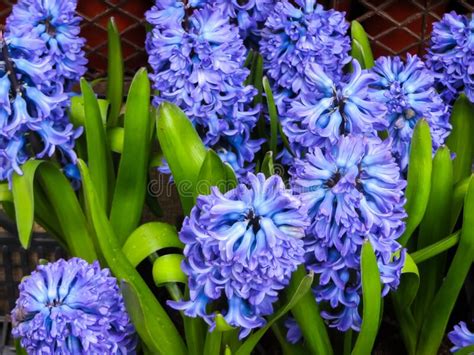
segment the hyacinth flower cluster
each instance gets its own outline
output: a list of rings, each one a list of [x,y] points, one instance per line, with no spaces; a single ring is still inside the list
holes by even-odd
[[[21,345],[28,353],[43,354],[134,354],[137,341],[133,326],[127,313],[116,280],[107,269],[101,269],[97,261],[92,264],[78,258],[73,258],[67,261],[62,259],[56,262],[38,266],[33,273],[22,281],[19,287],[20,295],[12,312],[13,336],[21,339]]]
[[[87,62],[83,48],[86,39],[80,37],[80,24],[81,18],[76,14],[77,0],[51,0],[47,1],[37,0],[21,0],[12,8],[12,14],[8,17],[6,26],[7,36],[18,38],[27,41],[31,39],[39,38],[43,43],[37,54],[40,58],[47,58],[51,66],[50,72],[46,82],[41,85],[53,87],[61,86],[55,90],[70,91],[72,85],[78,82],[85,72]]]
[[[283,128],[295,153],[300,156],[313,147],[322,147],[336,144],[340,137],[348,134],[375,135],[377,130],[383,130],[387,125],[385,105],[369,98],[370,89],[369,85],[375,81],[376,77],[373,73],[361,69],[360,65],[357,60],[353,60],[354,73],[348,75],[342,80],[336,81],[329,76],[323,67],[315,63],[308,63],[305,67],[305,80],[310,90],[306,93],[302,93],[291,102],[291,106],[282,122]]]
[[[14,172],[22,174],[21,165],[31,158],[51,157],[57,153],[58,160],[65,164],[75,162],[77,154],[73,151],[75,139],[82,133],[82,129],[75,129],[69,121],[65,112],[69,102],[70,87],[85,71],[85,61],[82,50],[83,40],[78,37],[78,18],[74,17],[75,1],[34,1],[26,0],[14,5],[12,14],[8,17],[5,32],[1,34],[0,75],[0,157],[0,179],[11,181]],[[70,27],[67,20],[73,17]]]
[[[228,162],[238,174],[243,175],[254,166],[248,163],[253,161],[255,153],[259,150],[262,140],[251,139],[251,133],[257,122],[259,107],[253,107],[252,101],[256,93],[256,89],[244,83],[250,71],[244,67],[246,52],[238,27],[230,23],[229,18],[217,7],[206,6],[201,9],[197,9],[188,17],[185,11],[184,4],[178,1],[158,2],[146,15],[147,19],[153,26],[153,30],[148,34],[146,47],[149,55],[149,62],[153,70],[151,78],[158,93],[154,100],[156,106],[165,100],[176,104],[185,112],[197,129],[206,145],[216,150],[224,161]]]
[[[403,208],[405,201],[403,191],[406,184],[400,175],[399,169],[391,153],[391,140],[382,141],[378,138],[359,135],[349,135],[341,138],[332,147],[310,149],[303,159],[297,159],[291,172],[293,191],[299,195],[311,219],[311,224],[306,232],[305,244],[307,268],[319,275],[319,283],[314,289],[315,298],[325,306],[322,316],[328,320],[330,326],[342,331],[350,329],[359,330],[361,323],[359,308],[361,293],[360,257],[362,245],[366,239],[371,243],[376,254],[383,287],[383,295],[398,287],[405,258],[405,252],[397,241],[404,229],[404,219],[406,214]],[[297,340],[298,330],[291,329],[290,334],[293,341]]]
[[[344,13],[333,10],[326,10],[314,0],[297,0],[293,2],[284,0],[277,3],[268,18],[261,32],[260,51],[263,57],[266,74],[274,83],[274,91],[277,96],[280,111],[285,110],[284,99],[288,97],[293,97],[302,91],[312,91],[305,75],[306,67],[309,63],[315,63],[320,65],[328,76],[336,81],[341,78],[344,65],[349,63],[350,40],[347,34],[349,25],[344,17]]]
[[[448,107],[435,89],[435,81],[433,73],[426,67],[425,63],[416,56],[408,55],[405,63],[398,57],[380,57],[372,70],[378,76],[376,80],[370,84],[371,88],[369,95],[370,101],[384,103],[387,109],[388,129],[389,136],[392,140],[392,152],[399,163],[402,171],[407,171],[411,140],[416,123],[423,117],[429,124],[432,138],[434,153],[443,144],[451,129],[449,121]]]
[[[278,298],[278,294],[289,282],[291,274],[304,260],[303,236],[309,222],[301,201],[288,190],[279,176],[275,175],[267,179],[263,174],[254,175],[250,173],[247,178],[249,185],[241,184],[236,188],[224,194],[214,187],[210,195],[198,197],[196,205],[185,220],[179,237],[186,246],[184,252],[186,258],[181,268],[189,277],[190,300],[180,302],[168,302],[172,307],[183,310],[186,315],[192,317],[200,316],[211,325],[211,331],[215,326],[215,312],[220,312],[228,324],[240,328],[240,338],[247,336],[252,329],[261,327],[267,322],[263,317],[273,313],[273,304]]]
[[[431,41],[427,56],[427,61],[428,65],[437,75],[437,83],[442,94],[446,102],[450,103],[454,101],[460,92],[464,91],[469,100],[474,103],[474,17],[465,15],[460,15],[454,12],[443,15],[442,20],[434,24],[431,36]]]
[[[451,342],[454,346],[450,349],[452,353],[454,353],[460,350],[465,347],[472,346],[474,345],[474,333],[469,330],[465,322],[461,322],[455,326],[453,330],[449,334],[448,332],[448,337]]]
[[[61,92],[49,93],[42,91],[41,84],[45,78],[45,69],[50,68],[47,59],[36,58],[32,45],[40,42],[31,40],[26,43],[15,38],[2,38],[0,44],[1,48],[0,61],[0,136],[0,156],[2,157],[0,167],[0,179],[11,181],[14,172],[22,174],[21,166],[30,157],[42,158],[46,156],[52,157],[58,147],[62,160],[75,161],[76,155],[73,149],[75,140],[81,133],[81,129],[75,130],[72,125],[61,117],[56,121],[55,111],[63,112],[62,103],[67,99],[67,95]]]
[[[234,0],[188,0],[188,6],[197,8],[201,8],[207,6],[211,6],[221,11],[226,16],[231,19],[238,25],[240,34],[243,40],[248,38],[254,42],[258,42],[260,36],[260,32],[264,24],[274,7],[277,1],[275,0],[248,0],[244,1]]]

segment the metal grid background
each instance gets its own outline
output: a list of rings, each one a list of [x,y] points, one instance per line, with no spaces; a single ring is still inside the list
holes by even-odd
[[[364,25],[372,42],[375,56],[404,54],[408,52],[422,54],[430,32],[433,22],[439,20],[443,13],[452,10],[465,13],[474,11],[474,0],[328,0],[320,2],[346,12],[349,20],[356,19]],[[100,77],[105,75],[107,64],[107,21],[111,16],[115,18],[122,35],[125,64],[127,76],[131,76],[140,66],[145,66],[147,61],[144,47],[145,31],[144,12],[153,5],[154,0],[79,0],[78,11],[83,16],[82,33],[87,39],[86,51],[90,62],[88,75],[92,78]],[[10,13],[11,5],[17,1],[0,0],[0,23],[3,23],[5,18]]]

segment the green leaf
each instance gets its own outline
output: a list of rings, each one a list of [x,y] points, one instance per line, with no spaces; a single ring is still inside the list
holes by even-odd
[[[474,258],[474,180],[471,180],[465,199],[462,230],[458,248],[450,266],[447,275],[444,280],[431,305],[432,312],[428,312],[424,320],[421,330],[419,343],[417,349],[417,354],[424,355],[436,354],[444,336],[448,322],[450,316],[468,273]]]
[[[160,354],[160,346],[156,344],[159,340],[155,339],[155,335],[151,333],[149,327],[147,326],[148,320],[144,312],[147,307],[139,296],[138,290],[134,289],[134,286],[122,280],[121,285],[121,290],[126,308],[129,315],[141,340],[145,345],[149,354]]]
[[[121,109],[123,99],[124,71],[124,65],[122,53],[120,34],[114,19],[115,18],[111,17],[108,24],[108,67],[107,90],[107,98],[110,103],[110,111],[108,119],[108,127],[114,127],[117,125]]]
[[[433,244],[415,252],[411,254],[411,256],[416,264],[420,264],[427,260],[448,250],[452,247],[458,244],[459,240],[460,233],[459,231]]]
[[[107,140],[104,125],[102,121],[98,103],[95,95],[90,86],[83,77],[80,84],[84,99],[85,119],[85,133],[87,141],[87,147],[88,163],[90,170],[92,180],[97,191],[99,200],[103,209],[108,211],[110,190],[112,187],[108,184],[113,180],[110,176],[113,172],[111,165],[111,161],[110,152],[107,145]]]
[[[272,151],[268,151],[265,155],[261,167],[260,171],[268,178],[274,174],[273,156],[273,152]]]
[[[211,149],[207,153],[199,173],[196,185],[195,195],[196,199],[198,195],[208,195],[211,191],[211,187],[215,186],[218,187],[221,192],[225,192],[229,190],[229,185],[227,179],[227,171],[223,163],[218,155]]]
[[[85,115],[84,100],[83,96],[72,96],[71,99],[71,104],[69,110],[69,117],[71,121],[75,127],[80,127],[85,126]],[[109,104],[108,100],[101,99],[97,99],[98,104],[101,117],[103,124],[105,125],[107,119],[107,115]]]
[[[416,322],[412,313],[411,308],[405,306],[402,297],[397,293],[391,293],[391,297],[395,313],[399,326],[402,338],[406,348],[408,355],[415,355],[419,330],[418,326]]]
[[[89,232],[87,221],[82,210],[76,195],[68,180],[58,168],[51,163],[44,162],[38,168],[38,175],[39,181],[48,200],[51,205],[59,223],[64,240],[68,247],[71,254],[91,262],[97,260],[97,254],[95,251],[94,240],[92,236]]]
[[[98,259],[95,249],[93,236],[89,232],[87,221],[82,210],[74,190],[71,186],[69,181],[55,165],[44,162],[38,169],[38,175],[39,181],[47,199],[50,204],[57,219],[64,241],[67,245],[71,254],[91,262]]]
[[[149,105],[150,99],[150,84],[146,69],[139,69],[133,80],[129,92],[126,107],[124,125],[124,136],[123,151],[119,165],[110,215],[110,221],[121,244],[139,224],[142,214],[147,187],[149,155],[151,142]]]
[[[282,317],[292,309],[301,299],[304,295],[310,292],[311,287],[314,277],[313,273],[304,276],[297,285],[288,296],[286,304],[283,306],[270,317],[264,327],[261,328],[249,336],[235,352],[236,355],[249,355],[253,350],[262,337],[266,332],[276,321]]]
[[[223,314],[218,313],[217,315],[216,313],[215,321],[216,325],[215,329],[218,330],[222,332],[229,331],[237,329],[231,326],[227,323],[222,315]]]
[[[402,271],[401,283],[396,293],[400,298],[400,304],[404,307],[410,307],[414,300],[418,292],[420,281],[420,277],[418,268],[411,255],[407,253],[405,257],[405,262]]]
[[[12,202],[13,200],[13,196],[9,186],[8,183],[0,183],[0,202],[6,202],[4,201]]]
[[[415,230],[423,219],[429,199],[431,186],[432,160],[432,144],[429,124],[423,119],[418,121],[415,127],[411,143],[407,183],[407,187],[405,193],[407,201],[405,205],[405,209],[408,215],[406,222],[405,232],[399,240],[402,245],[406,245]]]
[[[12,193],[8,189],[8,184],[2,184],[2,190],[0,195],[3,195],[2,202],[9,201],[14,201],[14,205],[16,210],[15,216],[20,242],[25,249],[29,247],[31,240],[33,226],[36,219],[38,222],[56,237],[65,247],[64,242],[57,218],[54,214],[53,209],[47,201],[42,192],[40,187],[35,185],[35,179],[38,168],[44,161],[38,160],[29,160],[23,166],[23,175],[14,174],[12,184]]]
[[[362,25],[358,22],[354,20],[351,24],[352,50],[351,54],[353,58],[357,59],[363,69],[371,69],[374,65],[374,60],[369,40],[365,31]]]
[[[380,275],[375,254],[370,241],[365,241],[362,247],[361,258],[361,274],[362,284],[363,306],[362,322],[361,329],[352,352],[353,355],[359,355],[371,354],[378,331],[381,311],[381,288]]]
[[[22,167],[23,175],[19,175],[14,173],[12,181],[12,192],[15,209],[16,223],[18,230],[19,237],[21,245],[26,249],[30,247],[32,233],[34,222],[34,214],[35,210],[34,203],[34,181],[36,172],[38,168],[44,161],[38,160],[28,160]]]
[[[203,354],[210,355],[214,354],[217,355],[221,354],[220,350],[222,345],[223,336],[223,332],[233,331],[237,330],[230,326],[225,320],[223,316],[219,312],[215,316],[215,321],[216,325],[213,331],[207,333],[205,342],[204,346],[204,350]]]
[[[319,307],[312,292],[308,292],[302,296],[298,303],[292,308],[291,312],[301,329],[306,346],[312,354],[323,355],[329,355],[333,354],[333,350],[331,344],[325,324],[321,316]],[[289,285],[286,290],[286,293],[293,293],[304,276],[305,274],[304,267],[301,265],[293,275]]]
[[[304,348],[303,344],[290,344],[286,337],[286,329],[283,329],[278,323],[274,323],[271,328],[273,334],[278,341],[283,355],[303,355],[307,354],[307,349]]]
[[[279,122],[277,110],[275,103],[273,94],[268,78],[264,76],[263,81],[263,86],[266,96],[266,100],[269,114],[270,118],[270,149],[275,157],[276,157],[278,153],[277,149],[278,135],[278,126]]]
[[[424,248],[439,241],[449,233],[450,214],[452,206],[453,186],[453,164],[451,158],[451,154],[448,148],[444,146],[438,149],[433,160],[430,197],[424,217],[421,223],[417,241],[418,245],[417,250]],[[446,255],[442,254],[420,266],[420,288],[414,306],[414,315],[416,320],[421,322],[426,313],[430,311],[429,307],[440,284],[444,275],[446,260]]]
[[[194,200],[193,195],[196,190],[196,186],[200,170],[206,155],[206,149],[191,122],[181,110],[175,105],[164,101],[160,106],[157,121],[157,135],[163,153],[168,163],[174,179],[180,198],[183,210],[187,216],[194,205]]]
[[[253,86],[257,89],[258,93],[254,98],[254,105],[261,104],[262,100],[263,84],[263,58],[260,53],[257,52],[253,54],[256,56],[254,58],[255,64],[253,68],[252,68],[254,76],[253,77],[254,83],[253,81]]]
[[[231,166],[227,163],[224,163],[224,168],[226,171],[226,178],[228,189],[229,190],[233,189],[238,186],[238,181],[235,173]]]
[[[27,353],[26,351],[21,345],[20,339],[15,339],[14,343],[15,347],[15,353],[18,355],[27,355]]]
[[[93,227],[98,238],[100,249],[110,269],[117,278],[124,281],[129,285],[132,292],[125,292],[124,298],[127,298],[128,308],[133,322],[139,334],[146,346],[152,353],[161,354],[187,354],[185,345],[176,328],[165,311],[139,274],[125,256],[104,211],[101,207],[88,169],[83,161],[79,160],[78,165],[81,172],[85,202],[90,212]]]
[[[474,345],[470,345],[470,346],[465,347],[454,353],[457,355],[470,355],[474,354]]]
[[[474,134],[474,125],[473,121],[474,113],[474,106],[468,99],[465,94],[461,94],[456,101],[453,107],[451,118],[452,129],[451,133],[448,137],[446,143],[449,148],[456,156],[453,163],[454,169],[454,183],[457,183],[463,179],[471,175],[471,171],[473,159],[474,147],[474,141],[472,138]]]
[[[38,181],[35,181],[34,190],[35,219],[39,224],[53,236],[57,239],[60,244],[67,250],[68,248],[65,241],[63,233],[60,227],[60,223],[56,215],[52,206]]]
[[[159,222],[149,222],[138,227],[127,239],[122,249],[129,262],[135,267],[146,258],[150,255],[160,250],[167,248],[176,248],[183,249],[184,246],[178,237],[178,234],[175,227],[165,223]]]
[[[214,329],[213,331],[207,334],[204,346],[204,350],[203,354],[210,355],[220,355],[221,346],[222,340],[222,332],[217,330],[218,329]]]
[[[187,284],[187,277],[181,269],[181,264],[185,257],[181,254],[167,254],[157,258],[154,263],[152,272],[154,281],[157,286],[161,286],[167,283],[174,283],[178,282],[180,283]]]
[[[454,190],[452,198],[452,204],[450,222],[450,227],[449,231],[451,232],[454,230],[463,206],[465,196],[471,179],[473,174],[457,183],[454,187]]]
[[[108,144],[111,150],[112,151],[116,153],[122,154],[123,150],[125,131],[123,127],[115,127],[113,128],[107,129],[107,134]]]

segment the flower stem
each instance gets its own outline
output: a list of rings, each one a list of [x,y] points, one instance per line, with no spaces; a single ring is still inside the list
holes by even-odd
[[[435,256],[444,252],[454,246],[459,242],[460,230],[443,239],[429,246],[415,252],[411,254],[413,260],[417,265]]]

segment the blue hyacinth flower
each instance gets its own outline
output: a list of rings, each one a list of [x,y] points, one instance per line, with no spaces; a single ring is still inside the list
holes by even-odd
[[[36,270],[22,281],[19,287],[20,295],[12,312],[13,336],[20,339],[21,345],[30,354],[134,354],[137,341],[134,328],[127,313],[117,282],[108,269],[101,269],[97,261],[91,265],[79,258],[74,258],[67,261],[62,259],[56,262],[38,266]]]
[[[79,36],[81,18],[76,14],[77,0],[19,0],[17,4],[13,6],[11,15],[7,18],[6,31],[6,36],[18,43],[26,43],[32,40],[40,39],[43,44],[42,48],[36,51],[37,56],[48,59],[52,68],[49,72],[48,82],[42,85],[54,87],[58,85],[62,86],[64,91],[69,91],[72,85],[76,83],[85,72],[87,62],[83,48],[85,40]]]
[[[362,245],[367,239],[372,245],[377,257],[384,296],[391,289],[396,289],[400,281],[401,270],[404,264],[405,254],[397,240],[404,230],[404,219],[406,215],[403,208],[405,202],[403,190],[406,184],[400,175],[399,169],[390,151],[391,145],[390,140],[382,141],[378,138],[355,135],[341,137],[334,146],[323,148],[315,147],[308,152],[303,159],[297,159],[291,171],[293,191],[299,195],[311,219],[311,223],[306,232],[305,244],[307,268],[319,275],[319,283],[314,290],[317,301],[325,305],[322,316],[329,321],[329,325],[343,331],[350,329],[359,330],[361,323],[359,308],[361,296],[360,257]]]
[[[474,333],[469,330],[465,322],[461,322],[457,325],[455,325],[454,330],[448,333],[448,339],[452,342],[454,346],[450,349],[452,353],[454,353],[462,349],[462,348],[474,345]]]
[[[407,171],[411,141],[416,123],[423,117],[430,126],[434,152],[443,144],[451,129],[449,122],[448,106],[444,103],[440,95],[436,92],[434,75],[417,56],[412,56],[408,54],[405,64],[400,57],[379,57],[372,71],[379,76],[370,86],[374,89],[370,93],[370,97],[373,101],[384,103],[387,108],[387,116],[389,123],[388,133],[393,142],[392,151],[400,165],[402,171]]]
[[[247,336],[252,330],[263,326],[266,322],[264,317],[273,313],[273,304],[278,298],[278,293],[288,285],[292,273],[303,261],[303,239],[305,229],[308,225],[307,217],[300,200],[287,190],[281,178],[276,175],[266,179],[263,174],[247,175],[248,185],[241,184],[236,188],[224,194],[214,187],[210,195],[198,197],[196,205],[184,222],[179,237],[185,245],[185,259],[181,267],[188,277],[190,296],[188,301],[168,302],[173,308],[183,310],[186,315],[192,317],[200,316],[211,325],[211,331],[215,326],[215,313],[209,311],[209,306],[221,313],[229,325],[241,328],[240,338]]]
[[[283,119],[282,125],[295,153],[302,156],[309,148],[317,146],[334,145],[342,135],[352,134],[372,136],[376,135],[376,131],[387,128],[386,109],[382,103],[370,99],[370,86],[376,79],[376,75],[362,69],[356,60],[353,61],[354,72],[338,82],[330,78],[319,64],[309,62],[305,67],[306,82],[312,89],[307,93],[301,93],[296,99],[292,100],[290,108]]]
[[[246,50],[237,27],[229,22],[229,17],[223,14],[221,9],[207,6],[194,10],[190,16],[185,18],[184,5],[178,1],[158,2],[147,14],[147,18],[154,26],[152,31],[148,34],[146,47],[149,55],[149,62],[154,71],[151,75],[154,88],[159,93],[154,99],[154,104],[158,105],[164,101],[173,102],[183,110],[193,123],[200,134],[206,146],[218,151],[230,152],[221,156],[230,158],[229,163],[236,166],[236,172],[241,176],[245,176],[246,172],[252,169],[251,162],[255,154],[260,148],[262,141],[251,138],[251,134],[256,124],[260,108],[253,106],[253,99],[257,92],[254,87],[244,84],[250,70],[243,67],[246,56]]]
[[[350,48],[350,41],[347,31],[349,26],[344,17],[344,13],[333,10],[324,10],[322,6],[313,0],[297,0],[293,2],[283,0],[276,4],[273,11],[269,16],[261,33],[260,51],[264,59],[264,67],[268,75],[276,84],[275,91],[288,90],[295,94],[308,89],[305,74],[307,63],[315,63],[320,65],[327,76],[337,80],[341,77],[343,68],[350,60],[349,52]]]
[[[444,15],[441,21],[434,24],[427,56],[427,65],[435,72],[439,89],[447,103],[451,103],[456,99],[460,92],[464,91],[469,100],[474,103],[474,17],[466,15],[459,15],[454,11]]]

